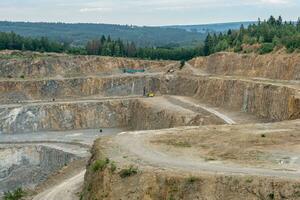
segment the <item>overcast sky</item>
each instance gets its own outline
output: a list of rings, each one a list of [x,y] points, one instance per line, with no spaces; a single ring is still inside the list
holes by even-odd
[[[296,20],[300,14],[300,0],[0,0],[0,20],[18,21],[59,22],[81,22],[104,23],[124,24],[147,25],[195,24],[241,21],[255,20],[259,17],[266,18],[272,14],[276,16],[281,15],[287,20]]]

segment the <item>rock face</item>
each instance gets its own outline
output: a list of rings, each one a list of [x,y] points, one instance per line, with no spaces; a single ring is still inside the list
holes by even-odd
[[[24,106],[13,106],[6,108],[0,108],[0,133],[12,134],[13,133],[22,133],[44,131],[58,131],[80,129],[115,128],[115,127],[135,130],[148,129],[170,128],[176,126],[197,125],[221,123],[218,119],[201,115],[184,109],[175,111],[171,104],[164,104],[163,106],[153,103],[154,99],[143,100],[129,98],[131,99],[109,100],[103,100],[79,101],[70,103],[66,102],[56,103],[43,103],[31,104]]]
[[[167,65],[175,63],[174,62],[164,61],[153,61],[121,58],[117,58],[94,56],[73,56],[61,54],[45,54],[26,52],[12,51],[0,52],[0,76],[0,78],[6,78],[10,77],[15,78],[19,78],[23,75],[25,78],[42,77],[53,77],[60,76],[64,77],[93,75],[98,74],[111,74],[122,73],[122,68],[138,69],[142,68],[148,71],[154,71],[159,70]],[[7,59],[1,59],[2,55]]]
[[[128,109],[130,101],[128,100],[122,100],[118,101],[98,101],[70,103],[49,103],[37,105],[32,105],[17,107],[6,108],[0,109],[0,130],[4,133],[21,133],[53,130],[64,130],[81,129],[117,127],[126,127],[128,116],[130,113]]]
[[[300,93],[299,86],[286,85],[279,82],[267,82],[248,79],[227,78],[213,77],[204,77],[174,76],[163,80],[161,84],[161,93],[166,94],[192,96],[202,102],[208,103],[215,106],[224,107],[235,110],[251,113],[261,118],[265,118],[269,121],[278,121],[294,119],[299,119],[300,106],[299,101]]]
[[[18,187],[28,188],[32,188],[39,183],[44,180],[52,173],[60,169],[65,166],[70,162],[79,158],[76,155],[47,147],[45,146],[36,146],[28,145],[26,146],[20,146],[0,147],[0,160],[1,158],[0,167],[0,193],[14,189]]]
[[[273,79],[292,80],[300,80],[300,55],[295,53],[295,54],[278,53],[262,55],[250,54],[240,54],[223,52],[214,54],[208,57],[202,57],[196,58],[190,61],[191,64],[197,68],[202,70],[210,74],[225,75],[232,75],[252,77],[261,77]]]
[[[79,97],[83,97],[95,95],[104,96],[118,96],[139,95],[143,95],[143,91],[144,87],[147,88],[155,87],[155,78],[152,76],[142,75],[132,76],[118,76],[92,77],[76,78],[62,79],[64,80],[57,79],[39,80],[17,81],[0,81],[0,102],[5,103],[11,103],[26,100],[47,100]]]

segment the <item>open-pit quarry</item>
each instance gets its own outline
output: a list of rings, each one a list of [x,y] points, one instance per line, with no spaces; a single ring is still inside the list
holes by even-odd
[[[0,56],[0,196],[7,191],[12,191],[20,187],[27,191],[26,199],[43,200],[97,200],[135,200],[172,200],[207,200],[300,199],[300,54],[275,53],[264,55],[228,53],[220,53],[207,57],[196,58],[188,62],[182,67],[179,62],[169,61],[152,61],[123,58],[88,56],[73,56],[62,54],[48,54],[13,51],[1,51]],[[145,72],[125,73],[124,69],[143,69]],[[151,92],[155,97],[148,97]]]

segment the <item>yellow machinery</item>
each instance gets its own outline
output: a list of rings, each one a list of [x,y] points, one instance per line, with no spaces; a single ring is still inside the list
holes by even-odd
[[[151,92],[147,94],[147,97],[154,97],[155,95],[155,94]]]

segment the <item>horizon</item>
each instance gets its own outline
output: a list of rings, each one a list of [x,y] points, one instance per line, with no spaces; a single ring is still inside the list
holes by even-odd
[[[258,21],[258,18],[257,20],[249,21],[238,21],[220,22],[205,23],[199,24],[175,24],[157,25],[144,25],[126,24],[118,24],[108,23],[104,23],[98,22],[100,23],[94,22],[73,22],[47,21],[16,21],[0,20],[0,22],[17,23],[36,23],[36,24],[40,23],[59,24],[64,24],[71,25],[82,24],[101,25],[114,25],[125,26],[144,27],[163,27],[182,26],[189,26],[214,25],[222,24],[241,23],[254,23]],[[291,21],[295,21],[297,20],[293,20]]]
[[[238,0],[209,0],[188,0],[184,2],[177,0],[154,0],[150,2],[146,2],[137,0],[116,0],[112,1],[106,0],[85,0],[87,1],[79,0],[40,0],[37,2],[33,0],[3,0],[0,3],[0,21],[62,23],[82,23],[107,24],[145,26],[161,26],[184,25],[198,25],[256,21],[259,18],[266,19],[271,15],[276,17],[280,16],[287,21],[296,20],[299,16],[300,4],[300,0],[246,0],[242,1]]]

